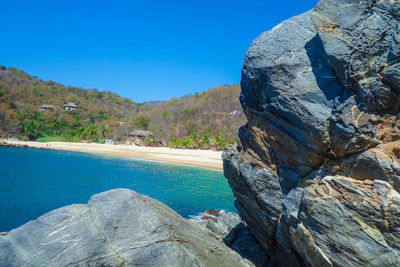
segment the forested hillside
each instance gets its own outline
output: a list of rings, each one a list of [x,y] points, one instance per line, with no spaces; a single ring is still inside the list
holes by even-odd
[[[245,123],[239,102],[240,89],[238,85],[217,87],[204,92],[179,98],[174,98],[168,101],[152,102],[140,104],[111,92],[67,86],[51,81],[44,81],[15,68],[7,68],[0,65],[0,137],[15,137],[26,140],[53,141],[86,141],[103,143],[108,137],[118,143],[127,143],[129,139],[129,133],[135,129],[140,129],[152,131],[154,135],[146,139],[146,145],[169,145],[173,147],[193,148],[198,147],[221,146],[227,143],[236,141],[237,128]],[[71,103],[76,105],[76,109],[66,110],[65,103]]]
[[[104,138],[111,135],[113,129],[134,120],[137,113],[146,109],[144,106],[110,92],[101,92],[94,89],[87,90],[75,87],[67,86],[51,81],[44,81],[36,77],[29,75],[18,69],[0,66],[0,135],[4,137],[16,136],[21,139],[34,139],[42,137],[61,137],[66,141],[76,141],[82,139],[95,139]],[[69,102],[76,103],[78,108],[74,111],[64,111],[64,104]],[[55,108],[44,111],[38,107],[42,105],[47,105]]]
[[[207,141],[207,135],[214,139],[218,137],[223,140],[223,143],[236,141],[237,132],[239,127],[245,124],[245,118],[239,103],[240,85],[234,85],[232,86],[222,86],[210,89],[202,93],[197,93],[179,98],[174,98],[168,101],[161,106],[153,109],[149,114],[151,119],[148,128],[158,136],[168,143],[173,141],[172,146],[180,147],[184,146],[186,136],[192,137],[192,139],[200,138],[200,144]],[[190,142],[190,138],[186,138],[186,142]],[[179,138],[182,140],[173,140]]]

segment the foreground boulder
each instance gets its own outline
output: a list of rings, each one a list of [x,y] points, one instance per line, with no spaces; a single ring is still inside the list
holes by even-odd
[[[242,69],[241,92],[240,100],[249,123],[239,130],[239,146],[227,147],[223,155],[225,174],[237,199],[236,206],[251,231],[276,263],[286,266],[400,266],[400,223],[399,219],[400,159],[400,2],[387,0],[322,0],[315,9],[288,20],[261,35],[253,42],[246,55]]]
[[[251,264],[219,241],[209,232],[203,230],[182,217],[162,203],[127,189],[116,189],[93,196],[87,205],[71,205],[50,212],[0,237],[0,261],[3,266],[64,266],[68,265],[121,266],[251,266]]]

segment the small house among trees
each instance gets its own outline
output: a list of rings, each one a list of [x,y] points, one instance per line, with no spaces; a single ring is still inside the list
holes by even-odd
[[[70,102],[71,103],[67,103],[64,105],[64,109],[68,111],[75,110],[79,107],[78,106],[76,103]]]
[[[46,104],[42,104],[43,105],[39,106],[39,109],[42,111],[53,111],[55,110],[55,106],[53,105]]]
[[[9,107],[15,110],[18,110],[24,107],[26,105],[23,103],[17,102],[13,102],[11,103],[10,103]]]
[[[129,140],[131,144],[134,144],[139,146],[143,146],[145,142],[146,138],[152,137],[153,135],[154,134],[150,131],[142,130],[133,130],[133,131],[129,133]]]
[[[238,110],[235,110],[229,113],[231,114],[229,115],[236,116],[240,117],[242,114],[242,112]]]

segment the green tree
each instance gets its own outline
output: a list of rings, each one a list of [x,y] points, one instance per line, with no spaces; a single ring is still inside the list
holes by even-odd
[[[195,114],[195,110],[192,108],[185,108],[183,111],[183,115],[185,119],[189,119],[193,118]]]
[[[182,140],[180,139],[172,138],[172,140],[169,144],[169,147],[172,148],[181,148],[182,146]]]
[[[53,135],[55,136],[57,135],[57,131],[61,128],[61,121],[56,118],[54,119],[53,119],[51,123],[51,127],[53,130]]]
[[[100,118],[103,120],[108,120],[109,119],[109,115],[108,117],[107,114],[103,111],[99,111],[98,113]]]
[[[207,149],[211,148],[210,147],[210,135],[209,133],[205,133],[202,137],[200,141],[201,146],[202,145],[205,144],[207,145]]]
[[[213,141],[213,145],[214,145],[216,150],[218,151],[223,142],[223,140],[220,136],[216,136]]]
[[[104,139],[109,136],[109,130],[107,126],[103,124],[102,126],[101,124],[100,133],[101,135],[103,139]]]
[[[24,135],[30,139],[32,139],[38,137],[38,130],[37,132],[38,124],[34,121],[32,120],[27,123],[23,125],[23,129]]]
[[[149,136],[144,140],[144,144],[147,146],[153,146],[156,142],[154,138],[155,137]]]
[[[89,121],[92,125],[93,124],[95,123],[95,119],[93,115],[91,113],[89,116]]]
[[[193,142],[193,144],[194,148],[198,148],[199,146],[200,137],[198,136],[194,133],[190,136],[190,137]]]
[[[80,126],[79,128],[78,126],[77,132],[77,136],[82,139],[85,139],[86,137],[86,131],[84,126]]]
[[[144,115],[140,115],[142,116],[138,116],[134,121],[135,125],[139,128],[144,129],[142,130],[147,130],[151,119],[148,116]]]
[[[96,126],[92,123],[87,126],[89,127],[86,127],[85,131],[86,137],[90,140],[92,140],[97,137],[97,130]]]
[[[194,146],[194,142],[190,136],[188,136],[184,138],[182,144],[184,149],[185,148],[193,148]]]
[[[188,130],[189,135],[195,134],[197,130],[196,131],[196,127],[195,123],[191,122],[189,122],[186,127],[187,132]]]

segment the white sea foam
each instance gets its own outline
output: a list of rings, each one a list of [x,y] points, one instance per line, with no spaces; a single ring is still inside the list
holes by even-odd
[[[188,215],[189,220],[190,219],[203,220],[205,219],[202,219],[205,215],[209,217],[215,218],[219,217],[208,213],[202,212],[200,212],[200,213]],[[222,209],[217,209],[220,210],[220,213],[223,213],[228,212],[226,210]]]

